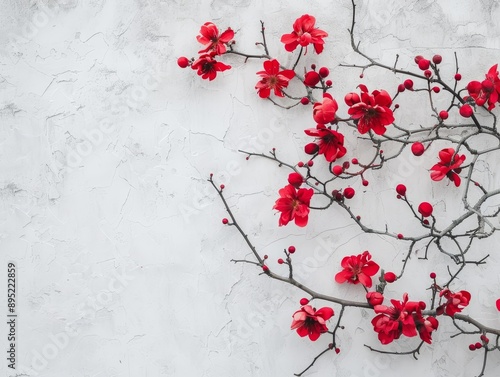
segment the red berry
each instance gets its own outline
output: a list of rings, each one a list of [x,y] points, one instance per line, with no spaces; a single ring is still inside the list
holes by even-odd
[[[315,64],[311,64],[311,69],[315,70],[316,69],[316,65]]]
[[[359,75],[359,78],[362,79],[364,78],[364,74],[363,73]]]
[[[263,264],[262,269],[264,272],[268,272],[269,270],[268,266],[266,265],[264,265]]]
[[[281,258],[279,258],[277,262],[279,263],[277,264],[283,264],[284,262],[285,261]]]
[[[333,349],[334,347],[333,343],[329,343],[328,347],[329,349]]]
[[[369,185],[369,181],[365,180],[362,180],[362,185],[366,187],[367,186]]]
[[[347,199],[351,199],[355,194],[355,190],[353,188],[349,187],[345,189],[344,188],[343,194],[344,192],[344,197]]]
[[[423,222],[423,224],[428,225],[429,225],[429,221],[426,219],[424,219]]]
[[[422,58],[420,59],[419,59],[417,63],[419,68],[420,69],[424,71],[425,70],[429,69],[430,65],[430,61],[426,59]]]
[[[342,174],[343,170],[342,166],[338,165],[334,165],[336,166],[333,166],[332,171],[334,175],[338,176]]]
[[[336,201],[342,201],[343,197],[343,194],[340,192],[338,191],[336,192],[334,197]]]
[[[398,239],[403,239],[404,238],[403,234],[399,233],[397,236]]]
[[[223,184],[222,185],[221,183],[220,188],[222,191],[225,187],[225,185]]]
[[[436,64],[440,64],[442,61],[442,56],[440,55],[434,55],[432,59],[433,63]]]
[[[432,215],[433,210],[433,206],[430,203],[426,202],[421,202],[418,208],[418,212],[424,217],[428,217]]]
[[[319,146],[315,143],[308,143],[304,148],[305,153],[309,155],[313,155],[318,152],[319,148]]]
[[[396,186],[396,190],[399,195],[404,196],[405,196],[407,188],[406,187],[404,184],[399,184]]]
[[[345,170],[349,169],[350,165],[351,164],[347,161],[346,161],[344,162],[343,162],[342,166],[344,170]]]
[[[331,80],[328,80],[325,82],[326,86],[331,87],[333,83]]]
[[[471,344],[468,346],[469,350],[474,351],[476,349],[474,344]]]
[[[310,102],[309,98],[307,97],[302,97],[300,101],[302,105],[308,105]]]
[[[337,354],[341,353],[340,352],[340,348],[335,348],[336,355]]]
[[[422,143],[418,142],[414,142],[411,147],[411,149],[412,153],[416,156],[420,156],[424,153],[425,149],[424,145]]]
[[[432,88],[433,92],[438,93],[440,92],[440,88],[436,86],[435,86]]]
[[[299,162],[298,162],[297,166],[299,167],[303,167],[304,165],[305,164],[301,161]]]
[[[307,163],[308,166],[311,167],[314,165],[314,161],[313,160],[309,160]]]
[[[397,276],[392,272],[386,272],[384,275],[384,280],[389,283],[390,283],[394,282],[397,278]]]
[[[404,81],[404,87],[407,89],[411,90],[413,88],[413,84],[414,84],[412,80],[410,79],[408,79]]]
[[[431,272],[430,274],[430,278],[433,279],[437,278],[436,277],[436,273],[435,272]]]
[[[400,92],[400,93],[405,91],[405,89],[406,89],[404,84],[399,84],[398,87],[398,92]]]
[[[357,215],[359,216],[356,216],[356,218],[359,222],[361,220],[361,216]]]
[[[314,71],[310,71],[306,73],[304,77],[304,84],[307,86],[312,87],[316,86],[319,82],[320,81],[320,77],[318,73]]]
[[[288,252],[291,254],[295,253],[296,249],[295,246],[289,246],[288,248]]]
[[[264,255],[263,258],[264,260],[268,259],[268,255]]]
[[[302,305],[303,306],[308,304],[309,302],[310,301],[306,298],[301,298],[300,301],[300,305]]]
[[[478,342],[475,343],[475,348],[477,349],[481,349],[482,348],[482,344]]]
[[[182,68],[187,68],[185,67],[189,66],[189,60],[185,57],[179,57],[177,61],[178,66]]]
[[[322,78],[326,78],[329,74],[330,73],[328,68],[324,67],[321,67],[318,72],[319,74]]]
[[[442,120],[446,120],[449,116],[448,112],[444,110],[442,110],[441,112],[440,110],[439,116]]]
[[[359,163],[357,158],[352,158],[351,162],[353,162],[351,163],[357,165]]]
[[[462,106],[461,106],[459,110],[460,115],[466,118],[468,118],[472,116],[473,112],[473,110],[471,106],[467,104],[466,104]]]
[[[454,77],[456,81],[460,81],[462,77],[463,76],[459,73],[456,73]]]
[[[432,76],[432,72],[429,70],[425,70],[424,72],[424,76],[428,78],[430,78]]]
[[[487,338],[485,334],[482,334],[480,337],[481,340],[486,344],[488,344],[489,343],[489,339]]]
[[[223,218],[222,221],[223,224],[228,224],[228,219],[227,218]]]

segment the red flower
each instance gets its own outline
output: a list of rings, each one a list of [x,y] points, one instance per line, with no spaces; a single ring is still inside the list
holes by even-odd
[[[420,313],[421,309],[425,308],[425,302],[409,302],[407,292],[403,296],[403,302],[391,299],[392,307],[388,307],[384,305],[375,305],[374,310],[378,315],[373,318],[371,322],[374,327],[374,331],[378,333],[378,337],[382,344],[389,344],[394,340],[399,338],[402,334],[408,337],[412,337],[417,335],[415,320],[413,314],[415,312]]]
[[[366,287],[370,288],[372,285],[372,281],[371,277],[377,273],[379,269],[379,265],[369,259],[371,259],[371,255],[367,250],[362,253],[363,254],[347,256],[342,259],[341,264],[343,270],[336,274],[335,279],[336,283],[341,283],[348,282],[354,284],[358,284],[360,283]]]
[[[317,311],[309,305],[305,305],[299,310],[294,313],[292,317],[293,319],[291,326],[292,330],[296,329],[298,334],[302,337],[308,335],[311,341],[316,341],[323,332],[329,331],[325,323],[329,319],[334,315],[333,309],[326,307],[321,308]]]
[[[192,69],[197,70],[197,74],[202,77],[203,80],[208,78],[211,82],[216,76],[217,72],[221,72],[231,68],[232,67],[221,62],[216,61],[212,55],[203,54],[205,55],[200,55],[199,59],[194,62],[191,66]]]
[[[325,31],[315,28],[315,17],[305,14],[307,15],[303,15],[294,22],[293,27],[294,31],[290,34],[284,34],[281,38],[281,42],[285,44],[285,49],[290,52],[295,50],[299,44],[303,47],[306,47],[312,43],[317,54],[320,54],[323,50],[324,40],[322,39],[328,36],[328,35]]]
[[[319,138],[318,144],[319,148],[318,154],[323,154],[328,162],[332,162],[346,154],[346,149],[343,144],[344,142],[344,136],[340,133],[336,131],[329,129],[322,125],[318,125],[316,129],[308,129],[304,131],[307,135]]]
[[[270,96],[271,90],[274,90],[274,94],[277,96],[282,97],[284,96],[282,89],[287,87],[289,82],[295,75],[294,70],[286,70],[280,71],[280,67],[279,62],[275,59],[271,60],[263,62],[264,70],[256,73],[261,76],[261,80],[257,84],[255,88],[258,89],[258,93],[261,98],[267,98]]]
[[[436,330],[439,324],[438,320],[434,317],[430,316],[426,318],[422,316],[420,311],[416,311],[418,312],[413,314],[415,324],[420,337],[425,343],[431,344],[432,340],[432,331]]]
[[[460,186],[461,180],[458,175],[461,171],[460,167],[467,157],[464,155],[455,154],[455,150],[452,148],[445,148],[440,151],[439,154],[440,161],[431,168],[431,179],[435,181],[440,181],[446,176],[453,181],[456,187]]]
[[[477,81],[472,81],[466,86],[470,96],[475,100],[476,105],[482,106],[488,101],[488,110],[492,110],[495,106],[495,102],[499,102],[500,88],[500,81],[499,74],[497,70],[498,63],[490,68],[486,76],[486,80],[481,82]]]
[[[280,198],[275,203],[273,208],[281,212],[281,215],[279,221],[279,226],[287,225],[291,220],[295,220],[295,225],[302,227],[306,226],[308,221],[309,208],[310,200],[313,194],[313,189],[305,189],[303,188],[296,190],[293,185],[288,185],[279,190]]]
[[[197,36],[197,41],[204,45],[209,45],[204,49],[199,51],[199,53],[205,53],[209,52],[218,55],[220,55],[226,52],[226,44],[234,38],[234,32],[230,27],[224,32],[220,35],[217,26],[211,22],[207,22],[200,28],[200,34],[202,34]]]
[[[441,290],[440,295],[442,297],[446,297],[447,301],[444,305],[444,312],[449,316],[453,317],[455,313],[461,312],[463,308],[469,304],[471,297],[470,293],[467,291],[461,291],[454,293],[449,290],[448,288]]]
[[[313,109],[313,117],[315,121],[319,124],[326,124],[332,122],[335,118],[335,114],[338,109],[338,105],[335,99],[329,94],[325,93],[323,96],[323,102],[318,102],[314,104]]]
[[[386,126],[394,122],[394,118],[392,110],[388,107],[392,104],[392,100],[389,94],[384,90],[380,91],[376,90],[369,94],[366,85],[359,85],[361,92],[361,101],[356,103],[349,108],[348,113],[353,119],[358,120],[357,126],[360,133],[364,134],[371,130],[378,135],[383,135],[386,131]]]

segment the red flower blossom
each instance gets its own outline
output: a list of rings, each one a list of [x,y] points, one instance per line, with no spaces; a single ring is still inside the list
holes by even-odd
[[[197,40],[202,44],[208,46],[204,49],[199,51],[199,53],[213,53],[217,55],[220,55],[226,52],[226,44],[231,41],[234,37],[234,32],[230,27],[224,32],[220,35],[217,26],[211,22],[206,22],[200,29],[200,35],[197,36]]]
[[[392,100],[389,94],[384,90],[376,90],[369,94],[366,85],[359,85],[361,92],[361,100],[350,107],[348,113],[353,119],[358,120],[357,126],[360,133],[364,134],[371,130],[378,135],[383,135],[386,131],[386,126],[394,122],[394,118],[392,110],[388,107],[392,104]]]
[[[435,317],[429,316],[426,319],[422,316],[420,311],[416,311],[418,312],[413,314],[415,324],[420,337],[425,343],[431,344],[432,340],[432,332],[438,328],[439,322]]]
[[[481,82],[477,81],[472,81],[467,85],[467,89],[470,95],[474,100],[477,105],[482,106],[488,101],[488,110],[492,110],[495,106],[495,102],[499,102],[500,92],[500,81],[499,74],[497,70],[498,63],[490,68],[486,75],[486,79]]]
[[[313,109],[313,117],[315,121],[319,124],[326,124],[332,122],[335,118],[335,114],[338,109],[338,105],[335,99],[329,94],[325,93],[323,96],[323,102],[318,102],[314,104]]]
[[[211,82],[216,76],[217,72],[221,72],[227,70],[232,67],[221,62],[216,61],[212,55],[203,54],[205,55],[200,55],[199,59],[194,62],[191,66],[192,69],[197,70],[197,74],[202,77],[203,80],[208,78]]]
[[[460,186],[461,180],[458,175],[461,171],[460,167],[467,157],[464,155],[455,154],[455,150],[452,148],[445,148],[440,151],[439,154],[440,161],[431,168],[431,179],[435,181],[441,181],[445,176],[453,181],[456,187]]]
[[[461,312],[463,308],[469,304],[471,297],[470,293],[467,291],[461,291],[454,293],[449,290],[448,288],[441,290],[440,295],[442,297],[446,297],[447,301],[444,305],[444,312],[449,316],[453,317],[455,313]]]
[[[316,129],[308,129],[304,131],[307,135],[319,138],[318,144],[319,148],[318,153],[323,154],[328,162],[332,162],[346,154],[346,149],[343,144],[344,144],[344,137],[341,133],[327,128],[323,125],[318,125]]]
[[[392,307],[388,307],[384,305],[375,305],[374,310],[378,315],[373,318],[371,322],[374,327],[374,331],[378,333],[378,337],[382,344],[389,344],[394,340],[399,338],[402,334],[408,337],[412,337],[417,335],[417,330],[413,314],[415,311],[418,315],[425,306],[425,302],[409,302],[407,292],[403,296],[403,302],[391,299]]]
[[[285,44],[285,49],[290,52],[295,50],[299,44],[303,47],[306,47],[312,43],[317,54],[320,54],[323,50],[324,40],[322,39],[329,35],[324,31],[314,27],[316,21],[315,17],[306,14],[303,15],[294,22],[293,27],[294,31],[289,34],[284,34],[281,38],[281,42]]]
[[[367,250],[362,253],[363,254],[347,256],[342,259],[341,264],[343,270],[336,274],[335,279],[336,283],[341,283],[348,282],[354,284],[358,284],[360,283],[366,287],[370,288],[372,285],[372,281],[371,277],[377,273],[379,269],[379,265],[369,259],[371,259],[371,255]]]
[[[316,341],[323,332],[329,331],[325,323],[335,314],[332,308],[324,307],[316,310],[309,305],[305,305],[299,310],[294,313],[292,317],[293,319],[291,326],[292,330],[296,329],[298,334],[302,337],[308,335],[311,341]]]
[[[279,222],[279,226],[287,225],[291,220],[295,220],[295,225],[302,227],[306,226],[308,221],[309,208],[310,200],[313,194],[313,189],[305,189],[303,188],[296,190],[293,185],[288,185],[279,190],[280,198],[275,203],[273,208],[281,212]]]
[[[280,71],[280,67],[279,62],[275,59],[271,60],[263,62],[264,70],[256,73],[261,76],[261,80],[257,84],[255,88],[258,89],[258,93],[261,98],[267,98],[270,96],[271,90],[274,90],[274,94],[277,96],[282,97],[284,96],[282,89],[287,87],[289,82],[295,75],[294,70],[286,70]]]

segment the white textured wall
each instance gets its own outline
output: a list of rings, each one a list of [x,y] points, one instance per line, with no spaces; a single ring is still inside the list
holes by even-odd
[[[289,243],[298,246],[297,263],[304,262],[303,281],[322,292],[362,300],[361,288],[336,286],[332,279],[342,257],[369,249],[385,269],[400,269],[401,245],[378,237],[366,237],[337,210],[311,216],[310,226],[303,230],[292,225],[279,229],[271,208],[288,174],[267,161],[246,160],[236,150],[257,143],[263,151],[276,146],[290,162],[303,158],[304,129],[315,126],[308,111],[301,107],[287,112],[259,99],[254,89],[261,63],[228,56],[225,61],[234,67],[210,83],[175,65],[178,55],[194,56],[200,47],[195,38],[201,24],[208,21],[237,30],[237,46],[250,52],[259,36],[259,19],[266,22],[271,53],[285,63],[291,62],[278,39],[300,14],[316,15],[318,26],[330,32],[324,55],[309,54],[306,60],[330,67],[336,97],[357,87],[359,71],[337,67],[339,63],[360,61],[351,52],[346,30],[350,24],[350,1],[176,0],[69,0],[25,1],[3,0],[0,18],[0,195],[1,303],[6,294],[6,264],[9,259],[18,264],[18,364],[28,376],[152,376],[289,376],[305,367],[328,341],[312,343],[289,330],[292,313],[298,308],[302,293],[260,275],[251,265],[233,265],[229,259],[246,257],[249,251],[232,228],[222,228],[223,207],[205,180],[211,171],[226,186],[230,203],[256,246],[275,260]],[[489,67],[500,62],[500,6],[495,0],[360,1],[358,35],[366,52],[390,65],[398,52],[402,66],[413,69],[413,55],[441,53],[451,76],[454,50],[458,55],[464,80],[481,79]],[[372,313],[351,309],[339,338],[340,356],[327,355],[310,371],[309,376],[472,376],[478,374],[481,356],[466,349],[472,338],[448,340],[454,330],[444,318],[434,345],[423,349],[419,362],[409,358],[381,357],[367,351],[363,344],[379,345],[369,323]],[[454,288],[470,290],[474,297],[470,312],[490,325],[500,327],[500,316],[492,304],[500,294],[495,241],[481,243],[477,255],[491,246],[491,265],[470,269]],[[399,224],[400,203],[395,201],[389,176],[374,174],[364,195],[361,185],[352,204],[372,225]],[[414,299],[427,299],[427,275],[433,269],[444,274],[448,260],[439,254],[426,263],[413,260],[405,279],[386,292],[397,299],[407,290]],[[443,218],[455,211],[447,187],[426,181],[428,165],[414,164],[408,187],[413,183],[415,201],[433,199]],[[371,88],[393,89],[399,78],[378,69],[367,70],[364,81]],[[416,124],[432,121],[408,95],[400,121]],[[495,377],[500,371],[499,355],[493,353],[486,374]],[[415,345],[415,339],[401,340],[389,348],[394,350]],[[412,224],[404,224],[400,232],[412,232]],[[0,334],[2,350],[8,346],[4,335]],[[396,162],[388,170],[396,173],[400,167]],[[496,171],[498,163],[491,161],[490,171]],[[14,375],[1,360],[6,375]]]

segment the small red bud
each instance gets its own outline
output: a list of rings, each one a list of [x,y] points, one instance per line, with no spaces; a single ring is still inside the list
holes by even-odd
[[[225,187],[225,185],[223,184],[222,185],[221,183],[220,188],[222,191]]]
[[[474,351],[476,349],[474,344],[470,344],[468,347],[470,351]]]
[[[446,120],[449,116],[449,113],[447,111],[443,110],[439,112],[439,116],[442,120]]]
[[[333,343],[329,343],[328,347],[329,349],[333,349],[334,347]]]
[[[311,64],[311,69],[315,70],[316,69],[316,65],[315,64]]]
[[[431,272],[430,274],[430,278],[433,279],[437,278],[436,277],[436,273],[435,272]]]
[[[477,349],[481,349],[482,348],[482,344],[478,342],[475,343],[475,348]]]
[[[310,101],[308,97],[302,97],[300,101],[302,105],[306,105],[309,104]]]
[[[326,86],[331,87],[333,83],[332,82],[331,80],[328,80],[325,82]]]
[[[454,77],[456,81],[460,81],[462,79],[462,75],[460,73],[456,73]]]
[[[407,188],[406,187],[404,184],[399,184],[396,186],[396,190],[399,195],[404,196],[405,196]]]
[[[177,63],[180,68],[185,68],[189,66],[189,60],[185,57],[183,56],[178,58]]]
[[[424,75],[426,78],[430,78],[432,76],[432,72],[430,70],[426,70],[424,71]]]
[[[419,55],[415,56],[414,60],[417,65],[421,59],[424,59],[422,55]]]
[[[339,349],[341,348],[335,348],[336,355],[337,354],[339,354],[341,350]]]
[[[430,61],[426,59],[423,58],[419,60],[417,64],[418,64],[419,69],[423,70],[424,71],[429,69],[430,65]]]
[[[264,255],[263,258],[265,260],[267,260],[268,259],[268,255]]]
[[[357,158],[352,158],[351,162],[353,162],[351,163],[357,165],[359,163]]]
[[[284,262],[285,261],[281,258],[279,258],[277,262],[279,263],[277,264],[283,264]]]
[[[433,206],[430,203],[426,202],[421,202],[418,208],[418,212],[424,217],[428,217],[432,215],[433,210]]]
[[[425,218],[422,222],[424,223],[422,224],[429,225],[429,221],[426,219]]]
[[[432,60],[434,64],[440,64],[442,61],[442,56],[437,54],[433,56]]]
[[[289,246],[288,248],[288,252],[291,254],[295,253],[296,249],[295,246],[291,245],[293,246]]]
[[[404,84],[399,84],[398,87],[398,92],[400,92],[400,93],[405,91],[406,89]]]
[[[482,334],[480,337],[481,340],[486,344],[488,344],[489,343],[489,339],[487,338],[485,334]]]
[[[359,76],[360,79],[363,79],[364,78],[364,74],[362,72]]]
[[[401,106],[399,104],[395,104],[394,107],[396,109],[397,109]]]
[[[422,143],[418,142],[414,142],[411,147],[411,149],[412,153],[416,156],[420,156],[424,153],[425,149],[424,145]]]
[[[369,181],[365,180],[362,180],[362,185],[366,187],[367,186],[369,185]]]
[[[268,272],[269,271],[269,267],[267,265],[263,265],[262,268],[262,269],[264,272]]]
[[[412,80],[410,79],[406,79],[408,80],[405,80],[403,84],[405,88],[410,90],[412,89],[414,84]]]
[[[311,167],[314,165],[314,161],[313,160],[309,160],[307,163],[308,166]]]
[[[384,275],[384,280],[389,283],[390,283],[394,282],[397,278],[397,276],[392,272],[386,272]]]
[[[322,78],[326,78],[329,74],[330,73],[328,68],[324,67],[321,67],[318,72],[319,74]]]
[[[343,170],[342,166],[338,165],[334,165],[336,166],[333,166],[332,171],[334,175],[338,176],[342,174]]]
[[[403,234],[399,233],[397,236],[398,239],[403,239],[404,238]]]
[[[300,301],[300,305],[302,305],[303,306],[308,304],[309,302],[310,301],[306,298],[301,298]]]
[[[473,110],[471,106],[467,104],[466,104],[462,106],[461,106],[459,110],[460,115],[463,117],[468,118],[472,116],[473,112]]]
[[[299,167],[303,167],[304,165],[305,164],[301,161],[299,162],[298,162],[297,166]]]
[[[347,161],[346,161],[344,162],[343,162],[342,166],[344,170],[345,170],[349,169],[350,165],[351,164]]]
[[[432,89],[434,93],[439,93],[440,92],[440,88],[436,86],[435,85]]]
[[[361,216],[357,215],[359,216],[356,216],[356,218],[359,222],[361,220]]]
[[[401,195],[398,194],[396,197],[397,199],[401,199],[402,198]]]
[[[351,199],[355,194],[355,190],[353,188],[349,187],[345,189],[344,188],[343,194],[344,192],[344,197],[347,199]]]
[[[223,218],[222,221],[222,223],[225,225],[229,223],[227,222],[229,222],[227,218]]]

